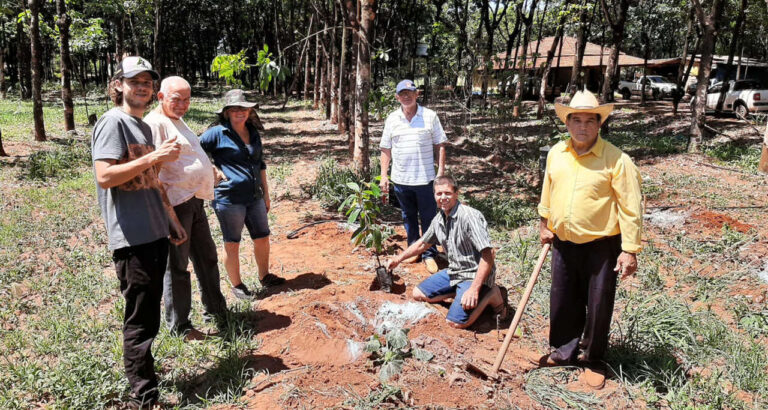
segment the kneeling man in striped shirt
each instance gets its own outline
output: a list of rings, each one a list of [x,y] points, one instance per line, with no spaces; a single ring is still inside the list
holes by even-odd
[[[450,298],[453,300],[446,318],[450,325],[457,328],[466,328],[476,321],[485,308],[490,304],[503,320],[507,315],[506,304],[499,288],[495,284],[495,274],[494,251],[491,245],[485,219],[480,212],[458,201],[458,186],[451,176],[439,176],[434,181],[434,196],[440,211],[421,238],[413,243],[404,251],[388,261],[388,269],[392,270],[404,260],[419,255],[438,243],[442,246],[449,261],[449,267],[434,274],[419,284],[413,292],[413,299],[434,303]]]

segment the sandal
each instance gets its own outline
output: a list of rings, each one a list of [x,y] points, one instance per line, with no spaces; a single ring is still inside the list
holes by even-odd
[[[269,273],[264,278],[260,279],[260,281],[263,287],[269,287],[278,286],[283,284],[287,281],[285,279],[277,276],[273,274]]]

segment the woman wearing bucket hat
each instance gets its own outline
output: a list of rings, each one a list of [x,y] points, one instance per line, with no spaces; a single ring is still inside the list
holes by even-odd
[[[283,284],[285,280],[269,272],[270,233],[267,215],[270,208],[270,198],[266,175],[266,165],[264,161],[261,137],[255,127],[249,121],[250,112],[256,104],[247,102],[242,89],[228,91],[223,98],[222,108],[218,112],[220,124],[207,130],[200,138],[201,145],[211,156],[215,164],[227,177],[216,186],[214,199],[212,205],[220,224],[225,246],[224,264],[232,287],[232,292],[238,299],[253,299],[253,294],[241,280],[239,261],[239,246],[243,226],[247,228],[254,245],[254,253],[262,286],[268,287]]]

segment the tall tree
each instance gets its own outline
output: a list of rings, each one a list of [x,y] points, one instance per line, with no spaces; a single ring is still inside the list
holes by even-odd
[[[0,129],[0,157],[7,157],[8,155],[4,149],[2,141],[2,132]]]
[[[348,26],[350,17],[347,9],[343,3],[339,1],[339,9],[342,17],[341,21],[342,25],[341,38],[341,46],[339,62],[339,85],[338,132],[347,134],[350,128],[349,94],[351,93],[347,79],[347,71],[351,71],[350,62],[350,55],[351,43],[350,42],[351,30]]]
[[[733,61],[736,50],[736,47],[741,36],[742,27],[748,2],[747,0],[741,0],[741,3],[739,13],[732,34],[727,63],[728,70],[731,70],[733,66]],[[722,86],[722,90],[719,96],[715,111],[722,111],[726,95],[730,87],[730,82],[726,81],[731,77],[726,77]],[[739,79],[734,76],[734,79]]]
[[[32,90],[31,79],[32,77],[30,63],[30,43],[24,29],[23,20],[20,18],[16,20],[17,56],[19,72],[19,81],[20,91],[22,99],[28,99],[32,98]],[[25,0],[20,0],[21,12],[23,14],[26,10],[26,5]]]
[[[704,136],[706,135],[705,128],[706,124],[705,119],[706,95],[707,88],[712,66],[712,57],[717,35],[718,25],[722,13],[723,5],[723,0],[713,0],[709,14],[706,14],[700,0],[692,0],[693,7],[702,31],[701,44],[701,55],[699,63],[698,82],[695,96],[696,100],[692,110],[692,117],[688,147],[688,152],[698,152]]]
[[[5,99],[6,97],[6,88],[5,65],[5,53],[6,49],[5,38],[5,31],[0,34],[0,98]],[[4,18],[0,19],[0,24],[4,25]]]
[[[506,74],[509,68],[510,60],[515,67],[517,62],[513,59],[511,60],[512,52],[514,45],[518,42],[521,29],[523,2],[517,2],[515,9],[515,21],[511,32],[509,29],[509,19],[504,19],[505,29],[507,32],[507,39],[506,43],[504,65],[503,63],[502,73]],[[500,93],[501,95],[506,96],[509,83],[510,83],[508,75],[502,75],[501,79],[502,83]],[[517,49],[515,49],[515,57],[517,54]]]
[[[163,69],[162,53],[161,46],[160,48],[163,23],[162,19],[163,9],[163,4],[162,0],[154,0],[154,10],[155,16],[154,25],[153,48],[153,67],[162,77],[163,73]]]
[[[482,97],[484,102],[487,102],[488,90],[488,82],[493,71],[493,59],[494,55],[493,50],[495,33],[506,13],[509,3],[508,1],[504,2],[497,1],[493,2],[493,8],[491,8],[490,0],[481,0],[479,6],[480,7],[481,23],[486,32],[486,40],[483,55],[485,67],[482,83]],[[499,11],[499,7],[503,4],[503,8]],[[537,1],[533,0],[534,4]]]
[[[320,102],[320,90],[321,70],[322,62],[321,55],[320,32],[315,37],[315,53],[314,76],[313,101],[313,108],[318,110]],[[323,30],[327,29],[324,25]]]
[[[541,78],[539,93],[537,113],[537,118],[541,118],[542,115],[545,108],[545,97],[547,85],[553,59],[558,46],[562,39],[565,25],[565,23],[569,15],[569,0],[565,0],[561,10],[560,11],[560,16],[555,36],[549,50],[548,49],[545,63],[542,65],[540,78]]]
[[[356,95],[355,118],[355,148],[353,158],[357,172],[367,178],[370,174],[370,161],[369,142],[370,138],[368,126],[368,109],[367,104],[371,83],[371,46],[375,14],[376,0],[360,0],[360,26],[358,32],[358,49]]]
[[[611,0],[613,7],[609,7],[606,0],[600,0],[605,17],[611,28],[612,33],[611,40],[612,46],[604,77],[602,92],[602,98],[604,102],[613,101],[613,86],[618,67],[619,57],[622,42],[624,35],[625,26],[627,15],[630,5],[630,0]]]
[[[527,72],[528,70],[526,62],[528,46],[530,39],[531,29],[533,24],[536,8],[537,0],[531,0],[530,9],[527,15],[522,16],[523,23],[525,26],[524,37],[521,46],[522,50],[522,54],[519,59],[518,66],[518,80],[515,91],[513,110],[512,114],[513,118],[519,118],[520,112],[520,107],[522,100],[523,90],[527,81]]]
[[[576,56],[574,60],[571,72],[570,87],[569,93],[573,94],[578,90],[583,89],[585,81],[582,71],[583,60],[590,29],[591,20],[588,21],[589,14],[592,9],[591,4],[589,0],[584,0],[580,7],[578,27],[577,31]]]
[[[66,0],[56,0],[56,4],[58,17],[57,23],[60,35],[61,82],[62,89],[61,92],[64,109],[65,127],[66,131],[75,130],[74,111],[71,83],[71,77],[72,65],[70,53],[70,41],[69,28],[71,23],[71,19],[67,11]]]
[[[35,134],[35,141],[45,141],[46,139],[43,114],[43,110],[41,93],[42,79],[42,46],[40,36],[39,24],[40,10],[40,0],[29,0],[30,18],[31,55],[32,77],[33,111]]]

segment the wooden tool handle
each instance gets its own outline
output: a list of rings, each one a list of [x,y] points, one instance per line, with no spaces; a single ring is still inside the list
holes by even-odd
[[[509,345],[520,321],[524,310],[526,306],[545,260],[552,244],[547,243],[542,247],[537,264],[527,284],[526,289],[517,307],[514,318],[506,335],[502,346],[498,354],[492,370],[495,375],[501,366]]]

